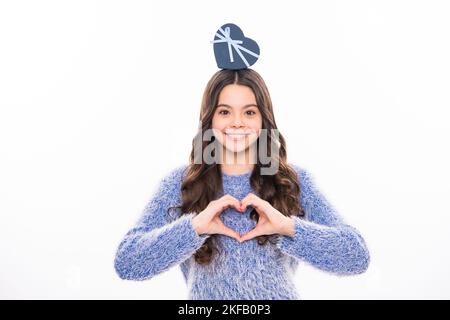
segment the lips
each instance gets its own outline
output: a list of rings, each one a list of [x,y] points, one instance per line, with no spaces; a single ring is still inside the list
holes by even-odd
[[[228,129],[224,130],[224,133],[227,135],[249,135],[251,132],[251,130],[241,131],[243,130],[238,131],[226,130]]]
[[[235,133],[229,132],[224,134],[230,139],[236,141],[244,139],[249,135],[251,134],[249,133]]]
[[[250,134],[248,133],[226,133],[226,135],[237,136],[246,136]]]

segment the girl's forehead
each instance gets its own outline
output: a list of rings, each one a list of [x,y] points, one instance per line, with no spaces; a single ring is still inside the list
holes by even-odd
[[[223,104],[230,107],[237,108],[241,108],[251,104],[256,104],[256,99],[254,94],[252,90],[246,86],[232,87],[226,86],[221,92],[218,100],[218,104]]]

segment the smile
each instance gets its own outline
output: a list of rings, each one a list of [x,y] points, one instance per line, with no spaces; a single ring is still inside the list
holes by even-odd
[[[245,136],[250,134],[247,133],[243,133],[245,134],[241,133],[226,133],[226,135],[241,136]]]
[[[226,136],[233,140],[239,140],[243,139],[249,135],[249,133],[225,133]]]

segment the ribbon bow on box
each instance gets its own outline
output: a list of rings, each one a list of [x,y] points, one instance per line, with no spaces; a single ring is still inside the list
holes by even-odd
[[[256,62],[259,57],[260,52],[258,44],[254,40],[245,37],[241,29],[236,24],[228,23],[219,28],[216,33],[213,41],[210,42],[214,44],[214,50],[217,66],[222,69],[230,69],[235,70],[248,68]],[[238,56],[236,58],[233,53],[233,49],[237,52]]]

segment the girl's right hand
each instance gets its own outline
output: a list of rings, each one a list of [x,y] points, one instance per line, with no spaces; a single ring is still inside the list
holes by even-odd
[[[222,234],[234,238],[240,242],[241,237],[239,233],[225,226],[219,216],[222,211],[229,207],[233,207],[239,212],[245,212],[241,208],[240,201],[228,194],[216,200],[211,201],[205,209],[193,218],[192,222],[194,229],[199,235],[204,234]]]

